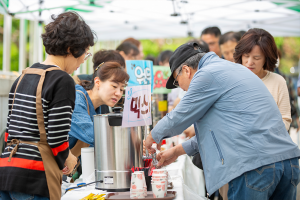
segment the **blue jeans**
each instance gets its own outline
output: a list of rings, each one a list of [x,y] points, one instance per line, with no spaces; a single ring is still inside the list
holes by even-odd
[[[228,200],[289,200],[296,200],[297,186],[300,180],[300,175],[299,162],[298,158],[290,159],[274,163],[269,165],[263,166],[254,170],[246,172],[245,173],[229,182]]]
[[[33,195],[24,193],[15,192],[1,191],[0,191],[0,200],[50,200],[48,199],[50,198],[41,196],[37,195]]]

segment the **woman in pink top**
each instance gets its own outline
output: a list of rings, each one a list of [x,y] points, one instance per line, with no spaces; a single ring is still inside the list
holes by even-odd
[[[285,79],[280,75],[273,72],[276,67],[278,56],[278,52],[273,36],[268,32],[262,29],[253,28],[246,32],[238,43],[235,49],[234,58],[236,63],[240,63],[246,67],[258,76],[264,83],[272,95],[279,108],[284,123],[287,130],[289,130],[290,124],[292,120],[291,117],[291,109],[289,95],[287,85]]]

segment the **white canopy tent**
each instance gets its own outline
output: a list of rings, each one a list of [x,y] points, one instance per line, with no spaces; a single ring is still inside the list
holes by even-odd
[[[199,37],[202,30],[209,26],[218,26],[222,32],[246,30],[253,27],[262,28],[268,31],[274,36],[300,36],[300,0],[187,0],[114,0],[110,1],[106,0],[0,0],[0,11],[5,15],[4,30],[4,42],[3,71],[9,71],[9,56],[11,28],[11,16],[22,19],[27,19],[32,20],[33,25],[30,31],[33,49],[31,63],[43,60],[42,51],[42,43],[39,36],[42,32],[42,28],[39,21],[43,21],[46,25],[51,19],[51,15],[60,13],[68,10],[77,11],[96,33],[99,41],[103,41],[112,40],[119,41],[129,37],[140,39],[183,37],[190,36]],[[25,37],[22,30],[24,29],[24,20],[20,20],[20,62],[19,72],[27,66],[24,66]],[[84,67],[81,70],[82,74],[86,71]]]
[[[275,36],[300,36],[300,13],[295,10],[300,11],[300,0],[274,0],[270,1],[266,0],[195,0],[115,0],[111,1],[103,0],[9,0],[8,12],[15,14],[16,18],[24,18],[34,20],[41,20],[48,24],[51,14],[58,14],[67,10],[76,10],[98,35],[99,40],[119,40],[128,37],[134,37],[139,39],[181,37],[186,37],[188,33],[198,37],[205,27],[217,25],[223,32],[232,31],[246,30],[253,27],[257,27],[265,29]],[[39,17],[39,11],[41,11],[41,15]]]

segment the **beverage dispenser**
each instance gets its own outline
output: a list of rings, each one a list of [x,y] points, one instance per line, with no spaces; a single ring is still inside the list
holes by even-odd
[[[113,109],[114,113],[95,115],[94,118],[95,160],[95,180],[99,182],[96,183],[96,189],[105,190],[109,192],[116,192],[129,191],[130,189],[131,168],[136,167],[143,167],[143,147],[144,127],[122,127],[122,115],[121,108],[117,107]]]

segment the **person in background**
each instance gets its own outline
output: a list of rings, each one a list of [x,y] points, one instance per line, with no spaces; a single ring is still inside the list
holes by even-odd
[[[221,32],[219,28],[217,27],[209,27],[205,29],[204,29],[201,34],[201,40],[202,40],[206,43],[207,43],[209,47],[209,51],[215,52],[219,57],[222,57],[222,54],[220,50],[219,41],[221,34]]]
[[[173,53],[174,52],[170,50],[167,50],[163,51],[158,55],[157,60],[159,66],[164,66],[169,67],[169,60],[171,56]]]
[[[120,44],[116,49],[124,59],[125,61],[128,60],[137,60],[139,56],[140,52],[138,48],[133,44],[129,42],[124,42]]]
[[[145,58],[145,60],[149,60],[153,62],[153,65],[157,65],[156,62],[156,58],[152,55],[147,55]]]
[[[129,42],[135,45],[138,49],[139,51],[139,55],[135,58],[138,60],[143,60],[144,56],[143,49],[143,47],[140,41],[135,39],[131,37],[126,39],[121,43],[128,42]]]
[[[118,62],[121,66],[125,66],[125,61],[124,59],[118,51],[114,50],[106,50],[102,49],[104,50],[100,50],[94,54],[93,59],[93,68],[94,72],[96,68],[97,67],[103,62]],[[94,73],[90,74],[82,74],[73,76],[73,78],[76,84],[79,84],[82,80],[91,81],[92,81]]]
[[[239,33],[241,38],[243,37],[243,35],[247,32],[243,30],[237,32]]]
[[[48,55],[45,61],[41,63],[35,63],[30,67],[25,69],[22,74],[12,85],[9,96],[9,109],[5,139],[7,146],[1,156],[0,161],[0,200],[20,200],[29,199],[33,200],[60,199],[61,193],[62,173],[67,174],[72,171],[77,162],[77,158],[70,152],[69,145],[68,134],[71,124],[71,119],[75,104],[75,89],[74,82],[70,75],[90,56],[89,48],[94,45],[94,34],[90,28],[78,14],[74,12],[66,12],[56,16],[52,15],[53,21],[45,26],[45,31],[42,35],[43,44]],[[65,170],[62,169],[66,166]]]
[[[228,32],[222,35],[221,36],[219,42],[221,52],[224,58],[225,59],[229,61],[234,62],[233,53],[234,55],[235,48],[238,42],[241,38],[240,34],[239,32],[235,32],[231,31],[232,32]]]
[[[249,69],[261,79],[272,95],[279,109],[284,123],[287,131],[289,130],[290,124],[292,120],[291,117],[291,110],[289,94],[286,81],[282,76],[273,72],[276,67],[276,65],[278,58],[278,52],[273,36],[268,32],[262,29],[253,28],[249,30],[245,33],[243,37],[238,43],[235,49],[234,58],[235,62],[241,64]]]

